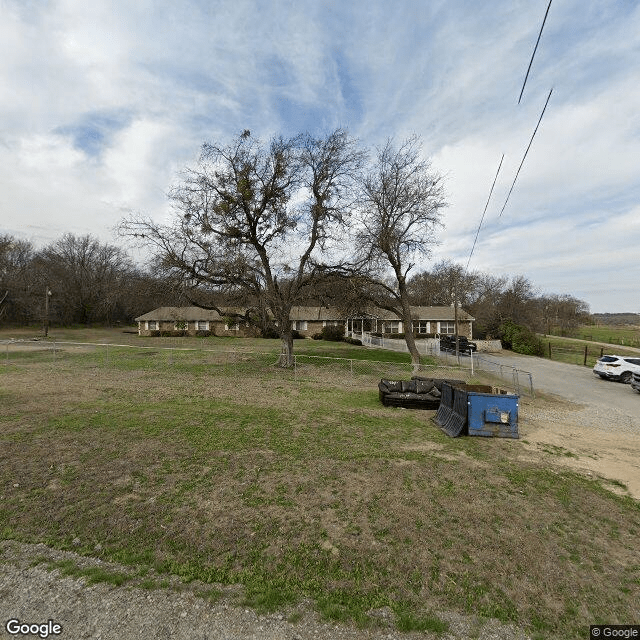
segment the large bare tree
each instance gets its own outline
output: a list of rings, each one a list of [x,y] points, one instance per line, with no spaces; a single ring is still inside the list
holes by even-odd
[[[55,319],[62,324],[104,322],[109,323],[118,316],[124,291],[133,268],[131,261],[123,249],[113,245],[102,243],[92,235],[76,236],[68,232],[56,241],[46,246],[36,254],[33,260],[34,281],[43,293],[50,288],[52,292],[52,313]]]
[[[293,364],[293,338],[290,318],[291,308],[305,299],[318,274],[316,259],[323,257],[323,272],[333,257],[332,252],[349,216],[353,180],[362,163],[363,154],[344,130],[336,130],[325,137],[299,136],[291,139],[275,138],[265,145],[245,131],[227,144],[206,143],[196,166],[186,169],[179,184],[170,194],[175,214],[170,224],[159,224],[148,218],[136,217],[122,221],[120,229],[123,234],[136,237],[151,246],[166,268],[180,275],[191,292],[193,302],[205,308],[213,308],[225,315],[229,312],[203,300],[202,291],[208,291],[213,299],[220,293],[244,296],[245,306],[251,307],[245,319],[261,325],[266,316],[273,317],[282,341],[281,365],[286,366]]]
[[[435,240],[435,229],[441,222],[442,211],[446,204],[441,176],[432,170],[429,161],[422,158],[419,140],[415,135],[397,146],[390,140],[378,150],[374,165],[363,179],[360,223],[356,233],[356,245],[362,266],[366,264],[382,273],[391,271],[392,277],[390,281],[379,277],[378,285],[383,297],[377,301],[378,305],[393,312],[402,320],[405,330],[405,339],[414,364],[419,364],[420,358],[414,339],[407,278],[419,257],[427,257]]]

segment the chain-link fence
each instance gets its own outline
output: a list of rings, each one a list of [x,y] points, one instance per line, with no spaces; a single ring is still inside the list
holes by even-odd
[[[535,392],[533,382],[533,377],[531,373],[496,361],[485,356],[477,355],[472,355],[473,366],[475,370],[486,372],[504,381],[507,385],[512,387],[516,394],[527,394],[535,397]]]
[[[382,378],[407,380],[416,375],[435,378],[451,378],[469,381],[481,371],[498,378],[517,393],[534,394],[532,374],[475,355],[458,356],[443,353],[437,358],[432,358],[435,364],[412,365],[408,362],[383,361],[295,354],[292,367],[284,368],[280,366],[280,353],[247,351],[240,349],[226,350],[179,346],[145,346],[57,341],[12,340],[0,343],[2,363],[14,365],[40,363],[67,370],[80,366],[86,371],[108,368],[130,371],[197,372],[234,377],[272,377],[302,381],[314,381],[330,384],[359,386],[376,384]]]
[[[454,378],[468,381],[473,376],[470,367],[454,366],[449,366],[445,364],[427,365],[413,365],[408,362],[395,362],[353,359],[307,355],[294,355],[294,377],[298,380],[315,380],[319,381],[334,380],[337,384],[344,385],[376,384],[381,379],[409,379],[413,376],[419,376],[437,378]]]

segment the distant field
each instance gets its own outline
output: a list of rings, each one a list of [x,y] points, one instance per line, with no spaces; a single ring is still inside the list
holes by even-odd
[[[600,342],[625,346],[640,347],[640,327],[626,326],[597,326],[585,325],[572,330],[567,336],[596,342]],[[559,335],[559,331],[552,331],[555,335]]]
[[[571,341],[564,338],[545,336],[540,338],[544,347],[544,357],[548,359],[580,365],[585,365],[585,347],[587,351],[586,366],[593,367],[597,359],[603,354],[609,354],[614,353],[617,355],[639,356],[638,352],[631,351],[621,346],[602,346],[596,343]]]
[[[583,638],[588,624],[610,621],[637,622],[640,596],[640,504],[608,491],[600,481],[549,467],[547,459],[531,453],[522,462],[520,441],[476,438],[449,439],[430,422],[431,412],[387,408],[380,405],[374,375],[355,377],[347,388],[331,370],[313,380],[299,380],[274,365],[278,341],[218,339],[213,344],[245,343],[248,351],[166,352],[160,349],[68,348],[11,352],[7,362],[0,357],[0,529],[4,539],[38,542],[131,566],[126,575],[89,576],[116,584],[155,587],[169,574],[207,584],[206,597],[215,597],[227,585],[241,585],[234,602],[263,611],[278,610],[294,621],[307,598],[324,618],[367,626],[377,624],[376,612],[388,606],[399,629],[442,633],[448,627],[441,612],[450,611],[496,618],[525,627],[534,639]],[[113,331],[52,331],[53,338],[83,342],[109,340]],[[299,340],[296,349],[334,355],[352,353],[350,346]],[[139,346],[161,345],[163,340],[119,333],[117,338]],[[544,400],[520,400],[536,406]],[[384,351],[385,357],[408,357]]]

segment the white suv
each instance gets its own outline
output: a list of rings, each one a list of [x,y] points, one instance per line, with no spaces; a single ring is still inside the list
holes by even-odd
[[[640,374],[640,356],[636,357],[609,355],[604,355],[599,358],[594,367],[593,372],[597,375],[604,379],[616,380],[625,383],[630,383],[633,373]]]

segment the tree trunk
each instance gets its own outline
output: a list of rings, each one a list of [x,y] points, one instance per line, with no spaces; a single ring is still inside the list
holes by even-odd
[[[293,337],[291,327],[290,329],[281,331],[281,351],[279,365],[282,367],[288,368],[293,367],[294,363],[293,346]]]
[[[411,355],[411,360],[415,371],[420,366],[420,355],[418,351],[413,333],[412,321],[410,307],[406,298],[402,300],[402,320],[404,329],[405,339],[409,352]]]

